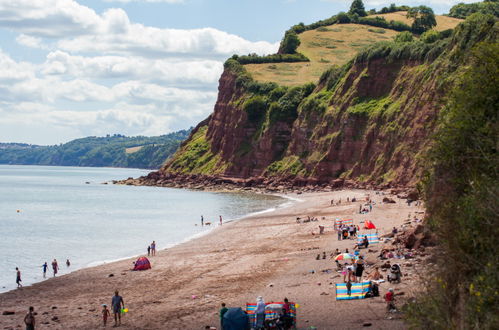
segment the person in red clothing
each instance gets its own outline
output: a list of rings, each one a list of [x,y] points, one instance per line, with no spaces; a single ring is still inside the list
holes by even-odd
[[[394,304],[395,299],[394,296],[394,289],[392,288],[390,288],[384,297],[385,301],[387,304],[387,312],[389,312],[393,310],[396,310],[396,308]]]
[[[287,314],[291,313],[290,312],[290,306],[288,298],[285,297],[284,300],[283,309],[285,309]]]

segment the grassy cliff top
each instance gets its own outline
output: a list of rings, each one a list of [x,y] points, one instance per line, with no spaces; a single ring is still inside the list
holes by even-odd
[[[433,29],[437,31],[442,31],[455,28],[455,27],[464,20],[447,16],[435,15],[436,20],[438,25]],[[388,21],[394,20],[395,21],[399,21],[406,24],[411,25],[413,20],[406,17],[407,12],[403,11],[398,11],[400,12],[395,12],[383,14],[378,14],[367,16],[370,17],[384,17]]]
[[[311,62],[251,64],[246,64],[245,67],[255,80],[263,82],[273,82],[286,86],[296,86],[311,82],[317,82],[323,72],[333,65],[343,65],[353,58],[361,49],[377,42],[391,40],[399,32],[394,30],[359,24],[336,24],[307,31],[299,34],[301,43],[297,51],[308,57]],[[435,30],[441,31],[453,28],[463,20],[445,16],[436,16],[437,24]],[[406,12],[395,12],[386,14],[372,15],[376,16],[383,16],[388,21],[392,20],[399,21],[411,25],[412,21],[406,18]]]

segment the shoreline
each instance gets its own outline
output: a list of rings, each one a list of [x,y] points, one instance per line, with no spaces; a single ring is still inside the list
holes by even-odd
[[[70,269],[64,268],[65,272],[57,277],[58,278],[69,275],[75,272],[91,268],[119,262],[127,260],[134,260],[141,256],[148,256],[143,253],[138,253],[122,257],[119,257],[112,259],[93,261],[85,265],[78,267],[74,267]],[[265,195],[269,195],[279,197],[283,199],[283,203],[276,206],[267,208],[260,211],[252,212],[233,219],[224,220],[224,225],[232,222],[244,220],[246,218],[275,211],[283,208],[290,207],[292,204],[301,201],[298,199],[294,199],[283,194],[274,194],[268,193]],[[211,233],[220,227],[217,223],[207,229],[197,233],[192,234],[177,242],[171,243],[162,248],[156,251],[165,251],[181,244],[187,243],[193,240],[195,240]],[[40,279],[22,286],[25,288],[29,288],[36,284],[42,283],[52,278],[50,275],[50,269],[48,269],[46,278],[41,277]],[[7,289],[5,292],[4,289],[0,288],[0,298],[2,294],[17,290],[17,288]],[[229,193],[237,193],[234,191],[223,191]],[[248,193],[255,193],[253,192],[245,192]]]
[[[59,329],[71,326],[81,329],[93,329],[100,325],[100,304],[108,303],[115,288],[120,290],[131,313],[124,316],[123,329],[145,328],[160,329],[166,324],[172,329],[196,329],[207,324],[217,325],[217,312],[221,301],[225,301],[229,306],[242,306],[262,294],[269,300],[282,299],[281,295],[285,294],[303,306],[298,321],[299,329],[309,325],[337,324],[337,315],[327,315],[326,305],[332,305],[336,309],[343,305],[363,309],[362,301],[336,302],[330,286],[324,284],[324,274],[316,267],[334,267],[330,260],[315,261],[315,253],[324,250],[330,253],[336,243],[336,235],[327,229],[325,235],[311,235],[312,231],[318,232],[317,225],[322,224],[328,226],[335,217],[353,217],[357,220],[366,216],[352,212],[359,207],[354,203],[338,206],[329,206],[329,200],[338,196],[354,196],[363,197],[369,191],[357,190],[344,190],[328,193],[312,193],[289,196],[304,200],[268,213],[244,217],[244,221],[231,221],[201,236],[157,252],[157,256],[150,258],[153,269],[142,272],[130,272],[132,258],[78,270],[66,275],[38,283],[28,287],[0,294],[0,311],[15,311],[14,315],[0,317],[0,325],[6,329],[15,328],[21,321],[27,306],[33,305],[38,313],[39,323]],[[379,213],[377,222],[383,230],[390,229],[392,224],[402,224],[405,218],[388,221],[390,217],[412,209],[400,201],[396,204],[379,204],[371,216]],[[295,217],[318,216],[319,222],[296,224]],[[400,321],[376,319],[387,324],[388,328],[404,328]],[[380,300],[373,304],[369,301],[369,308],[382,311],[384,306]],[[353,240],[338,242],[339,246],[352,246]],[[317,273],[307,276],[307,269],[317,269]],[[318,286],[315,280],[320,280],[325,286]],[[389,221],[389,226],[380,225]],[[317,289],[326,293],[316,293]]]

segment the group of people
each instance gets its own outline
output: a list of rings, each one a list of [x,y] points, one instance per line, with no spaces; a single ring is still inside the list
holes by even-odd
[[[201,215],[201,220],[200,218],[201,225],[202,227],[206,225],[211,225],[211,222],[205,222],[204,219],[203,215]],[[221,215],[219,215],[219,224],[220,226],[223,225],[223,219]]]
[[[155,256],[156,254],[156,243],[153,239],[153,241],[149,246],[148,244],[147,251],[147,255],[150,256]]]
[[[358,225],[350,224],[352,225],[340,224],[336,229],[338,237],[338,240],[353,239],[357,237],[357,232],[360,231],[360,227]]]
[[[18,266],[15,268],[16,272],[16,283],[18,288],[22,288],[22,279],[21,272]],[[55,277],[59,270],[59,268],[58,263],[56,259],[54,259],[51,264],[53,272],[53,276]],[[43,278],[46,278],[46,274],[48,269],[48,264],[46,261],[42,266]],[[71,263],[69,259],[67,259],[66,262],[66,266],[70,268]]]

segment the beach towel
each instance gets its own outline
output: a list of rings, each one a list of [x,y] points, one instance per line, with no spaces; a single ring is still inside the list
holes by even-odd
[[[375,232],[371,232],[373,233],[359,233],[358,236],[358,244],[360,244],[363,242],[364,236],[367,236],[369,244],[375,244],[379,243],[379,241],[378,234]]]
[[[368,282],[356,283],[352,283],[351,291],[351,295],[348,295],[348,291],[347,288],[346,283],[337,283],[336,286],[336,300],[343,300],[360,299],[364,299],[369,287],[370,281],[366,281]]]
[[[348,226],[353,225],[353,219],[345,219],[341,220],[335,220],[335,226],[336,230],[338,228],[342,225],[346,225]]]
[[[282,306],[285,302],[267,302],[265,310],[265,319],[274,319],[279,317],[280,313],[273,308],[267,308],[267,306],[273,307],[273,305],[279,304]],[[256,303],[246,303],[246,312],[248,316],[250,325],[255,327],[256,319]],[[293,319],[296,325],[296,307],[294,302],[289,302],[290,310],[290,315]]]

